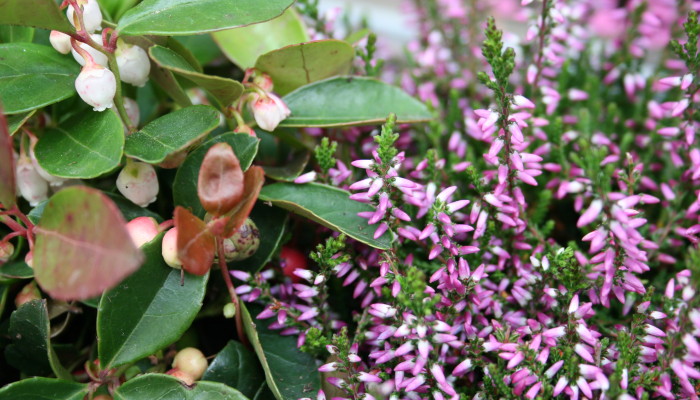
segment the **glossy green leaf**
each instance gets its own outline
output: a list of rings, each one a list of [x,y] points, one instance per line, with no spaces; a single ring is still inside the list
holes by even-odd
[[[0,400],[83,400],[88,393],[88,385],[65,380],[38,377],[21,380],[10,384],[0,389]]]
[[[309,161],[311,153],[307,151],[299,151],[292,154],[291,159],[286,164],[279,166],[263,166],[266,175],[276,180],[292,182],[295,179],[302,173]]]
[[[259,56],[274,50],[290,45],[310,41],[305,25],[295,10],[290,8],[279,17],[266,22],[245,27],[211,33],[212,36],[226,57],[242,69],[254,67]]]
[[[277,93],[284,95],[304,85],[331,77],[348,74],[356,52],[351,45],[344,41],[332,39],[328,39],[290,45],[261,55],[257,60],[255,67],[260,70],[270,75],[274,83],[274,88]]]
[[[14,279],[28,279],[33,277],[34,273],[33,269],[27,265],[24,261],[12,261],[14,262],[9,262],[0,266],[0,277]]]
[[[120,163],[124,146],[124,135],[122,123],[114,111],[91,112],[76,114],[56,128],[50,130],[41,137],[35,148],[35,155],[40,166],[52,175],[67,178],[93,178],[114,170]]]
[[[0,24],[5,24],[30,26],[52,30],[57,30],[65,32],[70,32],[74,31],[64,14],[58,7],[58,3],[53,0],[0,0]]]
[[[304,86],[287,95],[283,99],[291,111],[291,116],[281,123],[279,127],[321,127],[361,125],[382,123],[390,113],[396,113],[398,123],[409,123],[427,121],[433,118],[426,106],[418,100],[412,97],[399,88],[372,78],[362,77],[336,77]]]
[[[31,27],[26,26],[6,25],[0,25],[0,43],[26,42],[31,43],[33,39],[35,30]]]
[[[249,350],[239,342],[235,341],[229,341],[227,345],[223,348],[211,362],[204,374],[201,380],[219,382],[231,387],[235,388],[247,397],[252,398],[265,380],[265,375],[257,359],[256,354]]]
[[[115,286],[139,267],[143,259],[141,252],[135,247],[126,229],[123,217],[113,202],[98,190],[80,186],[73,186],[62,190],[51,197],[36,228],[36,240],[33,251],[33,266],[37,283],[55,299],[68,300],[83,300],[100,294],[104,291]]]
[[[205,105],[196,105],[183,108],[165,115],[151,122],[139,131],[127,137],[124,149],[126,155],[152,164],[160,163],[169,155],[188,147],[202,138],[218,126],[220,121],[218,112],[215,108]]]
[[[5,114],[14,114],[28,111],[58,102],[75,94],[74,82],[80,70],[80,66],[72,58],[66,57],[57,52],[52,47],[28,43],[9,43],[0,45],[0,101],[3,105]],[[0,2],[1,16],[5,12]]]
[[[103,10],[106,10],[109,14],[115,21],[119,19],[124,13],[135,5],[139,0],[98,0]]]
[[[9,132],[10,135],[14,135],[27,121],[27,120],[33,116],[36,110],[33,110],[22,114],[18,114],[12,115],[7,116],[7,120]]]
[[[260,235],[260,245],[257,251],[250,257],[235,263],[235,268],[251,272],[259,272],[271,259],[278,250],[285,233],[288,218],[288,214],[286,211],[276,207],[271,207],[263,203],[258,202],[249,216],[254,222],[258,228]]]
[[[169,375],[161,374],[146,374],[130,380],[118,387],[114,394],[114,400],[227,400],[249,400],[237,390],[220,383],[203,381],[197,382],[195,386],[191,388],[185,386],[176,378]]]
[[[175,205],[179,205],[189,209],[195,215],[199,217],[203,217],[205,212],[199,200],[197,193],[199,170],[208,149],[216,143],[225,142],[231,145],[244,171],[249,168],[257,152],[259,139],[246,134],[226,133],[215,137],[204,143],[190,154],[178,170],[173,185],[173,193]]]
[[[180,270],[172,269],[164,262],[161,252],[162,234],[160,236],[142,247],[146,258],[142,267],[116,287],[104,293],[99,305],[97,321],[98,347],[99,358],[104,366],[113,367],[136,361],[153,353],[176,341],[191,324],[202,305],[208,275],[200,276],[185,274],[184,286],[180,284],[181,275]]]
[[[197,70],[181,56],[175,52],[167,48],[160,46],[154,46],[149,49],[149,55],[158,65],[190,80],[210,93],[217,99],[222,106],[228,106],[238,99],[243,92],[243,86],[238,82],[234,80],[222,77],[208,75],[195,71]]]
[[[367,220],[358,216],[359,212],[373,211],[372,206],[349,199],[349,192],[330,186],[314,183],[300,185],[291,183],[277,183],[263,187],[259,199],[263,201],[268,201],[277,206],[288,210],[308,218],[329,228],[343,233],[359,241],[376,248],[383,249],[390,248],[390,235],[386,233],[378,239],[373,238],[376,226],[367,225]]]
[[[43,375],[52,372],[61,379],[71,379],[70,373],[62,367],[50,343],[50,331],[49,318],[45,300],[36,299],[24,304],[12,313],[10,320],[9,335],[13,341],[5,350],[5,357],[11,365],[29,375]]]
[[[315,359],[308,354],[301,352],[297,347],[296,343],[297,339],[293,336],[282,336],[276,331],[269,330],[267,326],[269,322],[262,320],[253,320],[253,316],[258,314],[263,309],[255,305],[248,305],[251,309],[250,313],[243,303],[241,309],[244,327],[247,335],[256,352],[265,372],[267,384],[270,390],[278,400],[296,399],[310,396],[318,391],[320,387],[320,378]]]
[[[172,39],[179,42],[191,52],[197,60],[200,65],[206,65],[223,55],[221,51],[210,35],[192,35],[190,36],[181,36]]]
[[[6,120],[6,116],[2,113],[1,103],[0,106],[0,203],[4,209],[9,209],[16,204],[16,186],[15,165],[13,140]]]
[[[185,35],[209,32],[240,27],[272,19],[280,15],[292,4],[294,0],[267,0],[263,2],[255,0],[144,0],[137,6],[126,12],[119,22],[117,29],[122,35]]]

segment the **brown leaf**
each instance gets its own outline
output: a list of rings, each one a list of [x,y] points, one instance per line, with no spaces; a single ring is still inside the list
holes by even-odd
[[[216,217],[226,214],[238,204],[244,194],[244,178],[239,161],[229,144],[225,143],[217,143],[208,150],[199,171],[198,184],[198,195],[201,203],[205,210]]]
[[[209,231],[205,223],[185,208],[178,206],[175,210],[174,221],[177,232],[177,240],[178,256],[182,264],[182,268],[186,271],[195,275],[205,275],[210,269],[213,262],[215,251],[215,238]]]
[[[260,167],[256,166],[252,166],[244,173],[244,196],[236,206],[227,214],[228,219],[224,232],[224,237],[230,237],[236,232],[245,221],[254,206],[264,182],[265,178],[264,170]]]
[[[9,131],[6,118],[0,106],[0,203],[4,209],[9,209],[15,205],[15,197],[16,193],[15,184],[15,166],[13,150],[13,141]]]

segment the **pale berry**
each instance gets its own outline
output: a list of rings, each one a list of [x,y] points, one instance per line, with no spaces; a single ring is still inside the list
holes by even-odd
[[[192,347],[181,349],[176,355],[172,363],[173,368],[178,369],[192,377],[194,381],[201,378],[206,370],[208,363],[203,353],[199,350]]]
[[[120,75],[120,79],[124,82],[131,84],[138,87],[143,87],[148,80],[151,65],[148,55],[141,47],[125,43],[120,40],[115,53]]]
[[[245,259],[250,257],[258,250],[260,243],[260,233],[254,222],[249,217],[240,228],[229,238],[224,238],[224,252],[226,261],[236,261]]]
[[[150,164],[129,160],[118,176],[116,183],[118,189],[122,195],[134,203],[144,208],[155,201],[159,190],[158,179],[154,168]]]
[[[97,0],[77,0],[78,5],[82,6],[84,27],[86,31],[91,33],[98,30],[101,30],[101,26],[103,17]],[[68,19],[73,26],[77,28],[78,23],[77,16],[74,15],[74,7],[69,5],[66,12]]]
[[[177,245],[177,228],[172,228],[166,232],[163,238],[162,243],[162,256],[165,262],[172,268],[181,269],[182,263],[178,256]]]
[[[140,247],[154,239],[158,235],[159,231],[158,223],[154,218],[142,216],[143,217],[138,217],[130,221],[126,224],[127,231],[129,232],[130,236],[136,247]]]

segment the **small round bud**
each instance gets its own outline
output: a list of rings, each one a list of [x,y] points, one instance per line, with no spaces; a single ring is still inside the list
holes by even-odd
[[[119,40],[115,54],[120,74],[120,79],[124,82],[129,83],[138,87],[143,87],[148,80],[151,65],[147,53],[140,47],[135,45],[131,45]]]
[[[15,249],[13,244],[12,243],[8,241],[9,242],[0,242],[0,265],[1,265],[8,261],[14,252]]]
[[[41,299],[41,294],[38,289],[35,282],[33,280],[32,282],[23,287],[21,291],[17,294],[14,301],[17,308],[24,304],[33,300]]]
[[[230,237],[223,240],[224,246],[224,252],[226,261],[236,261],[245,259],[250,257],[258,250],[260,243],[260,233],[254,222],[249,218],[247,218],[243,225],[239,229],[239,230]]]
[[[167,374],[177,378],[178,379],[188,386],[190,386],[194,385],[195,381],[190,375],[182,371],[177,368],[174,368],[170,370],[165,373]]]
[[[118,176],[116,182],[117,187],[121,194],[134,203],[144,208],[155,201],[159,190],[158,179],[155,170],[151,165],[146,163],[128,160],[126,165],[122,170]]]
[[[267,74],[262,72],[257,72],[253,79],[253,83],[259,87],[266,92],[271,92],[273,89],[273,81],[271,77]]]
[[[127,115],[130,121],[133,126],[137,127],[140,121],[140,110],[137,102],[129,97],[123,97],[124,103],[124,107]],[[132,134],[128,131],[126,125],[124,128],[126,135]]]
[[[164,236],[162,242],[162,254],[163,258],[168,265],[173,268],[177,269],[181,269],[182,263],[178,257],[177,244],[177,228],[173,228],[168,230]]]
[[[71,52],[72,48],[70,40],[70,36],[64,33],[57,31],[53,30],[50,34],[49,39],[51,44],[59,53],[63,54],[67,54]]]
[[[181,349],[175,356],[172,366],[189,375],[195,380],[201,379],[208,365],[208,363],[203,353],[199,350],[192,347]]]
[[[267,131],[273,131],[278,126],[280,122],[287,118],[292,113],[287,106],[280,98],[273,94],[269,93],[265,96],[258,96],[252,103],[252,112],[255,120],[259,127]]]
[[[236,313],[236,309],[234,304],[232,303],[228,303],[224,306],[223,311],[223,313],[225,317],[225,318],[230,319],[235,317]]]
[[[83,49],[89,53],[95,63],[100,65],[104,67],[108,67],[108,60],[107,56],[98,50],[92,47],[85,43],[79,42],[78,45]],[[71,52],[74,58],[81,66],[85,66],[86,63],[84,58],[73,48],[71,46]],[[91,39],[97,43],[102,43],[102,39],[101,35],[97,34],[91,34]]]
[[[75,87],[80,97],[96,111],[102,111],[113,106],[113,100],[116,93],[116,79],[113,73],[100,65],[92,63],[88,63],[82,70],[75,82]]]
[[[78,4],[82,5],[83,13],[83,20],[85,27],[84,27],[87,32],[93,32],[97,30],[101,30],[101,26],[103,17],[97,0],[78,0]],[[74,14],[74,10],[73,6],[68,6],[66,14],[68,19],[73,26],[77,28],[78,22],[78,18]]]
[[[158,223],[154,218],[142,216],[144,217],[137,217],[126,224],[126,227],[136,247],[140,247],[154,239],[159,233]]]
[[[47,199],[48,191],[49,187],[48,182],[41,177],[35,168],[30,158],[23,154],[22,154],[17,161],[16,168],[16,184],[21,196],[27,200],[31,206],[35,206],[40,202]]]

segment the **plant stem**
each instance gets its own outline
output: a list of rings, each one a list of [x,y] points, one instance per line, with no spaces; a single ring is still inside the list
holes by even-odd
[[[249,348],[251,347],[250,342],[249,342],[244,330],[243,325],[240,302],[231,279],[225,259],[223,240],[222,236],[217,236],[216,241],[219,263],[223,278],[226,284],[231,300],[235,307],[235,317],[237,333],[239,338],[244,345]]]
[[[132,124],[130,118],[129,118],[124,106],[119,70],[115,55],[112,53],[106,53],[109,61],[109,66],[113,73],[117,82],[115,95],[114,100],[118,113],[129,132],[133,132],[135,128]]]

